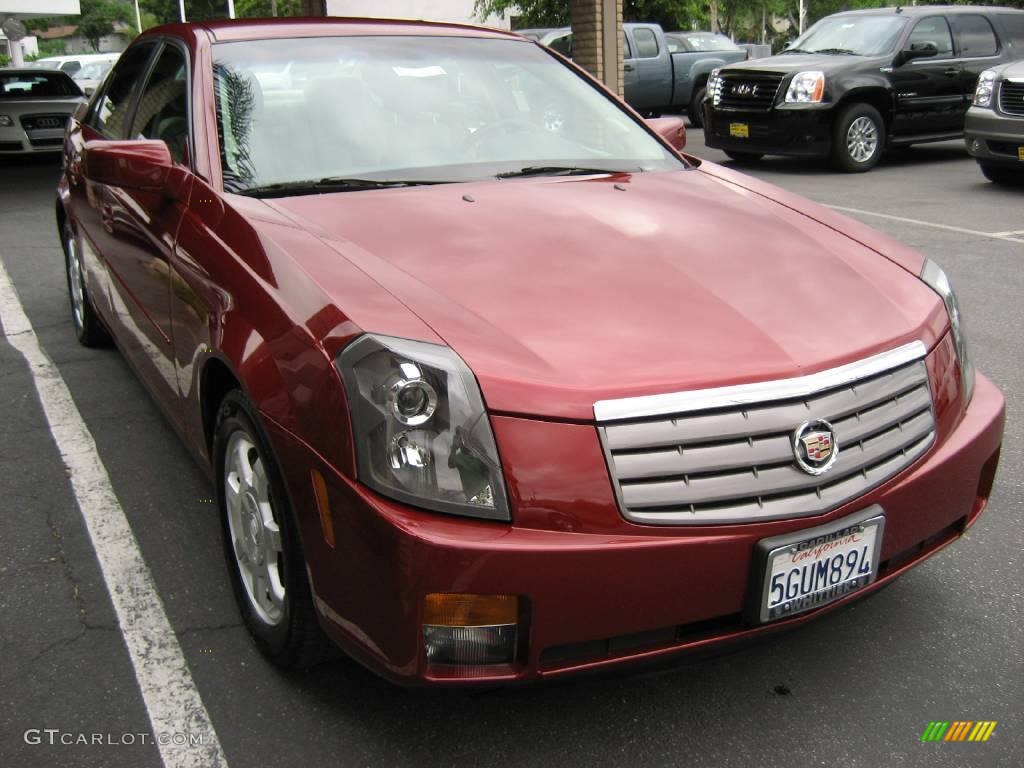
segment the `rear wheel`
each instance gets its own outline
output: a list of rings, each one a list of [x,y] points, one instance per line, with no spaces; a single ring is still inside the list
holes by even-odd
[[[65,255],[67,280],[72,318],[77,338],[82,345],[88,347],[102,346],[109,342],[109,336],[97,317],[86,288],[80,246],[69,222],[65,222],[63,229],[63,244]]]
[[[983,175],[990,181],[997,184],[1019,186],[1024,185],[1024,172],[1014,168],[986,163],[979,163],[980,169]]]
[[[700,85],[693,94],[689,105],[687,115],[692,126],[696,128],[701,128],[703,124],[702,106],[706,96],[707,91],[705,85]]]
[[[263,654],[277,665],[284,667],[306,666],[325,659],[330,646],[318,623],[313,606],[301,547],[282,479],[252,406],[240,392],[234,391],[226,396],[220,406],[214,439],[218,503],[222,520],[225,554],[237,602],[245,624]]]
[[[869,104],[855,103],[847,106],[840,111],[834,127],[833,136],[832,157],[836,166],[843,171],[854,173],[868,171],[880,161],[885,142],[885,127],[883,119],[877,110]]]
[[[763,153],[746,152],[731,150],[724,150],[724,153],[735,162],[739,164],[752,164],[757,162],[763,157]]]

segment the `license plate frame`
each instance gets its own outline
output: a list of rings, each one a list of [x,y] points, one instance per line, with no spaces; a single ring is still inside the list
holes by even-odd
[[[1018,160],[1024,162],[1024,145],[1020,145],[1019,147],[1018,145]]]
[[[740,122],[731,122],[729,125],[729,132],[731,137],[738,138],[749,139],[749,124]]]
[[[771,623],[817,609],[864,589],[877,579],[880,553],[884,536],[885,520],[884,510],[878,505],[873,505],[832,523],[760,540],[756,544],[751,564],[749,593],[745,613],[747,623],[760,624]],[[818,551],[816,557],[808,554],[803,566],[821,562],[822,556],[828,561],[841,551],[853,552],[858,544],[869,551],[859,553],[870,558],[868,573],[858,572],[837,582],[775,604],[771,602],[773,562],[797,552]],[[861,542],[848,540],[852,536],[861,536]],[[863,561],[858,561],[858,570],[864,565]],[[825,544],[830,548],[821,550]]]

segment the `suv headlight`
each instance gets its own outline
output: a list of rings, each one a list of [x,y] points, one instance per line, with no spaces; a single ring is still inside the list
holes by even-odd
[[[791,81],[785,97],[786,103],[819,103],[823,99],[825,83],[825,74],[820,71],[804,71],[796,74]]]
[[[973,100],[973,105],[978,107],[991,108],[995,82],[997,74],[995,69],[989,69],[984,71],[980,74],[977,82]]]
[[[8,115],[0,114],[0,127],[10,127],[14,126],[14,122],[12,118]]]
[[[712,99],[712,104],[716,106],[720,103],[720,84],[721,86],[720,68],[715,68],[710,72],[706,86],[706,95]]]
[[[935,262],[929,259],[925,262],[920,275],[921,279],[939,295],[945,305],[950,321],[951,331],[961,371],[965,405],[970,402],[973,395],[975,379],[975,371],[968,352],[959,305],[957,299],[947,275]]]
[[[498,520],[510,520],[504,482],[493,434],[475,377],[457,353],[445,346],[386,336],[364,335],[345,348],[336,361],[349,400],[360,480],[385,496],[433,511]]]

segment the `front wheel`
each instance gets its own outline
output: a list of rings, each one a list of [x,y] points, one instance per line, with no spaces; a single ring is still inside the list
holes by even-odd
[[[853,103],[841,110],[834,126],[832,154],[833,161],[840,170],[852,173],[865,172],[876,166],[882,156],[885,140],[885,125],[880,113],[871,105],[863,103]]]
[[[264,434],[258,424],[254,409],[241,392],[233,391],[225,397],[219,409],[213,448],[216,465],[218,507],[221,515],[225,554],[236,599],[244,622],[262,653],[275,664],[284,667],[301,667],[324,660],[329,646],[315,615],[300,543],[283,482]]]
[[[87,347],[102,346],[109,342],[109,337],[95,312],[86,288],[80,246],[69,222],[65,222],[63,229],[63,246],[65,254],[67,280],[72,318],[76,335],[80,344]]]
[[[735,162],[739,164],[752,164],[757,162],[763,157],[763,153],[746,152],[731,150],[723,150],[726,155]]]
[[[707,92],[706,87],[702,85],[696,89],[691,99],[688,109],[687,115],[692,126],[696,128],[703,128],[703,122],[702,107]]]
[[[980,169],[985,178],[994,183],[1005,185],[1019,186],[1024,185],[1024,172],[1014,168],[986,163],[979,163]]]

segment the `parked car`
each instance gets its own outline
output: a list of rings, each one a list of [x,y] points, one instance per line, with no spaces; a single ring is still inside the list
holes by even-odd
[[[56,207],[75,333],[88,347],[109,333],[214,483],[230,575],[243,619],[262,651],[278,665],[310,663],[329,637],[366,665],[398,683],[458,686],[530,681],[666,659],[796,626],[872,592],[959,538],[982,514],[992,488],[1003,433],[1004,401],[997,388],[974,370],[953,291],[942,269],[918,253],[838,213],[726,168],[683,155],[684,125],[678,116],[646,122],[552,52],[510,33],[456,25],[375,20],[283,19],[164,26],[137,37],[69,130]],[[284,89],[251,73],[289,65],[300,73]]]
[[[517,34],[525,36],[543,45],[550,47],[568,58],[572,58],[572,42],[573,36],[571,27],[563,27],[559,28],[545,28],[516,30]]]
[[[0,154],[30,154],[60,151],[69,117],[85,100],[81,91],[71,78],[62,72],[30,68],[0,68]]]
[[[702,127],[702,107],[706,94],[706,84],[711,71],[728,63],[750,59],[749,51],[739,46],[726,36],[711,32],[695,31],[665,33],[666,46],[671,61],[674,80],[678,83],[673,106],[685,106],[691,124],[696,127]],[[633,40],[637,39],[634,31]]]
[[[115,60],[119,54],[109,53],[98,53],[96,54],[76,54],[41,58],[33,62],[33,66],[48,69],[58,69],[73,77],[85,66],[95,61],[109,61],[112,56]]]
[[[968,111],[965,127],[967,150],[977,161],[982,172],[990,181],[1007,184],[1024,184],[1024,60],[984,70],[979,77],[972,105]]]
[[[852,11],[825,17],[779,55],[744,64],[722,67],[712,80],[705,103],[705,134],[707,146],[724,150],[732,159],[750,162],[766,154],[830,157],[841,170],[858,173],[875,167],[885,148],[962,138],[966,113],[979,74],[985,69],[1024,55],[1024,10],[974,6],[919,6]]]
[[[86,62],[72,77],[86,95],[91,96],[104,77],[116,61],[120,54],[108,54],[103,57]]]

